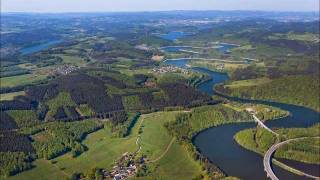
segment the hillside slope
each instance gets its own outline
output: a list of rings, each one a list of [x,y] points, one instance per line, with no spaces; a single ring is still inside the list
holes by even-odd
[[[276,79],[272,80],[272,81],[256,85],[243,85],[232,86],[228,85],[216,87],[216,90],[229,95],[234,96],[245,98],[259,99],[276,101],[280,102],[293,104],[305,106],[316,110],[320,112],[319,97],[319,78],[315,76],[300,75],[298,76],[289,76]],[[231,85],[235,83],[234,81]]]

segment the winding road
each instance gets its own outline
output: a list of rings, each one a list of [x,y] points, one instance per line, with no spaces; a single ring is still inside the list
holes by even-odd
[[[267,178],[268,177],[273,180],[279,180],[279,179],[274,173],[271,165],[272,163],[272,157],[276,150],[280,147],[293,141],[304,140],[302,139],[311,138],[320,138],[318,137],[299,137],[301,138],[297,138],[291,139],[277,143],[270,147],[266,153],[265,154],[263,160],[264,169],[267,174]],[[257,118],[255,114],[251,113],[254,119],[259,125],[260,126],[273,134],[277,136],[279,136],[280,135],[268,127],[258,118]],[[295,169],[294,170],[298,172],[302,175],[307,177],[315,179],[319,179],[319,178],[300,171]]]
[[[175,140],[175,138],[172,138],[170,142],[167,146],[165,151],[157,158],[153,160],[148,161],[149,163],[153,163],[158,161],[164,157],[171,147]]]
[[[304,140],[302,139],[313,138],[320,138],[320,137],[299,137],[301,138],[296,138],[287,140],[279,143],[275,144],[269,148],[267,152],[265,153],[263,161],[264,166],[264,170],[266,171],[268,177],[273,180],[279,180],[277,176],[274,173],[271,166],[272,156],[276,150],[280,147],[293,141]],[[317,177],[313,176],[306,173],[300,172],[305,176],[314,179],[320,179]]]

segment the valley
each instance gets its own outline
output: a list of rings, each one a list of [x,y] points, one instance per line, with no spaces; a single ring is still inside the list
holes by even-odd
[[[172,12],[101,13],[66,13],[61,18],[58,13],[38,15],[1,14],[4,22],[1,28],[7,31],[1,34],[0,108],[1,112],[0,131],[0,179],[159,179],[245,179],[267,179],[262,157],[274,145],[295,138],[307,138],[300,141],[288,142],[270,155],[272,169],[278,179],[307,179],[300,173],[294,173],[293,168],[319,177],[319,141],[310,139],[319,136],[319,44],[319,19],[310,19],[308,14],[301,13],[299,21],[291,20],[291,14],[281,13],[274,17],[271,12],[262,18],[253,11],[244,12],[241,16],[235,12],[208,11],[205,16],[198,11]],[[263,122],[269,129],[260,128]],[[230,16],[238,19],[229,21]]]

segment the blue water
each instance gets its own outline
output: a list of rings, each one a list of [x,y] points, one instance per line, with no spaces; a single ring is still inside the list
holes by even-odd
[[[178,60],[166,60],[165,62],[166,64],[176,66],[182,68],[187,68],[186,64],[188,63],[188,60],[184,59],[180,59]]]
[[[210,95],[213,95],[214,93],[212,87],[213,84],[217,84],[225,81],[229,79],[227,74],[225,73],[215,72],[214,77],[212,75],[212,78],[208,81],[205,83],[200,84],[197,88],[201,91],[206,93]],[[169,60],[165,61],[166,64],[173,65],[182,68],[189,68],[185,65],[188,63],[188,60],[184,59],[180,59],[178,60]],[[205,68],[197,67],[193,67],[192,70],[202,72],[208,74],[212,73],[213,72]]]
[[[227,81],[229,78],[227,74],[226,73],[216,72],[215,71],[214,76],[211,76],[211,80],[201,84],[197,87],[200,91],[204,92],[210,95],[213,95],[214,93],[212,88],[213,88],[212,84],[216,84]],[[209,74],[213,72],[205,68],[198,67],[194,67],[193,70],[204,73]]]
[[[178,31],[174,31],[172,32],[168,32],[170,33],[160,35],[159,37],[160,37],[167,40],[174,41],[185,36],[186,34],[184,32]]]
[[[37,45],[36,45],[29,47],[21,49],[20,51],[22,55],[27,55],[31,54],[47,49],[51,46],[55,45],[61,42],[61,40],[51,40],[53,41],[48,41],[48,42]]]
[[[230,53],[230,50],[239,46],[231,44],[224,43],[220,43],[216,45],[221,47],[217,48],[216,48],[219,52],[223,54],[227,54]],[[186,47],[180,46],[182,47],[166,47],[160,48],[166,52],[170,53],[171,52],[180,52],[182,50],[189,50],[193,48],[191,47]]]
[[[163,51],[168,52],[180,52],[182,50],[192,50],[192,48],[190,47],[184,47],[180,46],[182,47],[165,47],[161,48]]]
[[[245,179],[266,179],[266,175],[263,169],[263,157],[253,152],[247,150],[238,145],[233,138],[237,132],[249,128],[257,127],[255,123],[243,123],[239,124],[231,124],[214,127],[202,132],[195,137],[193,142],[200,151],[229,175],[239,177]],[[303,107],[292,105],[279,103],[260,101],[237,99],[239,98],[228,98],[231,100],[239,101],[245,103],[259,103],[274,106],[288,111],[292,114],[287,117],[267,122],[266,125],[272,128],[283,127],[281,128],[298,127],[308,127],[318,122],[319,122],[319,113]],[[286,160],[286,164],[287,164],[317,176],[320,176],[318,165],[306,164],[294,161]],[[273,167],[275,174],[281,179],[304,179],[303,177],[299,177],[276,166]]]
[[[239,47],[236,45],[229,44],[223,43],[219,43],[221,44],[217,44],[222,47],[218,48],[218,51],[223,54],[226,54],[230,52],[230,50],[236,47]]]
[[[253,152],[247,150],[241,147],[235,142],[233,138],[236,133],[244,129],[256,127],[256,123],[251,123],[229,124],[211,128],[200,133],[195,137],[193,141],[197,148],[215,164],[230,176],[235,176],[244,179],[266,179],[266,175],[263,169],[263,157]],[[246,103],[259,103],[281,108],[290,112],[290,116],[276,120],[266,122],[266,125],[272,128],[279,127],[285,128],[294,127],[308,127],[319,122],[319,113],[313,110],[299,106],[281,103],[253,100],[249,100],[238,98],[223,96],[231,100]],[[229,79],[228,78],[227,74],[214,72],[204,68],[192,68],[193,70],[206,73],[212,77],[212,80],[204,83],[197,88],[203,92],[213,95],[218,93],[213,91],[213,86],[218,83],[222,83]],[[307,164],[289,160],[285,160],[287,164],[317,176],[319,176],[320,174],[318,165]],[[275,174],[281,179],[306,179],[303,177],[297,176],[276,166],[273,166]],[[183,59],[179,60],[174,60],[166,61],[167,64],[178,66],[182,68],[186,68],[187,60]]]

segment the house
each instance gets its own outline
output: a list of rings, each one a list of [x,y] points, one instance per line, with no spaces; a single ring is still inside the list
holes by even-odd
[[[251,107],[247,107],[245,110],[251,114],[256,114],[256,110],[255,109]]]

